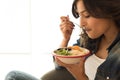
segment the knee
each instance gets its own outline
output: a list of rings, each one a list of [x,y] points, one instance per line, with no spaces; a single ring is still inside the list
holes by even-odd
[[[16,75],[17,71],[11,71],[5,76],[5,80],[15,80]]]

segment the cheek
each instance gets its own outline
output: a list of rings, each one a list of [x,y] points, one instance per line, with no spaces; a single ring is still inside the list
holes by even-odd
[[[87,33],[90,38],[94,39],[99,37],[104,33],[102,31],[96,29],[92,30],[92,31]]]
[[[93,39],[97,38],[104,34],[105,33],[105,29],[106,28],[102,27],[102,25],[94,24],[93,26],[92,24],[91,31],[86,33],[88,34],[88,36]]]
[[[92,30],[89,32],[87,32],[88,36],[93,39],[97,38],[106,33],[106,32],[109,28],[109,24],[111,23],[108,23],[108,21],[97,19],[92,19],[91,21],[90,19],[88,26],[89,24],[89,28]]]

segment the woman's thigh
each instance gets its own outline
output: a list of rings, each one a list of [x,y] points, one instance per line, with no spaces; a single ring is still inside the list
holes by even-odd
[[[75,78],[65,69],[56,69],[52,70],[47,73],[41,77],[41,80],[75,80]]]
[[[24,72],[18,71],[12,71],[10,72],[6,75],[5,80],[40,80],[31,75]]]

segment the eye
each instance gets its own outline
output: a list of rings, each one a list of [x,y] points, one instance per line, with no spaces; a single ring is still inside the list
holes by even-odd
[[[87,12],[84,12],[83,15],[85,18],[89,18],[90,16],[91,15]]]
[[[80,17],[89,18],[90,16],[90,14],[85,12],[81,14],[79,14],[79,19]]]
[[[83,17],[88,18],[91,17],[89,16],[91,15],[87,15]]]

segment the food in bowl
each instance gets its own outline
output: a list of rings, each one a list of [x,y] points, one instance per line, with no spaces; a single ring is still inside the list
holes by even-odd
[[[72,47],[68,47],[60,48],[54,51],[54,53],[59,55],[62,56],[75,56],[76,55],[81,56],[89,53],[87,53],[88,51],[88,50],[84,48],[77,46],[70,46]]]
[[[81,57],[84,57],[89,55],[90,53],[88,49],[77,46],[71,46],[69,47],[59,48],[54,51],[53,54],[53,55],[63,62],[67,64],[72,64],[79,63]]]
[[[79,63],[79,62],[81,58],[81,57],[85,57],[89,55],[90,55],[90,51],[88,49],[77,46],[73,46],[69,47],[59,48],[55,50],[54,49],[53,55],[58,58],[58,59],[64,63],[69,64],[74,64]]]

